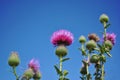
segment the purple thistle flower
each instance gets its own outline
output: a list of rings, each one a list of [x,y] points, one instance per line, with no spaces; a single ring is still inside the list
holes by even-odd
[[[61,45],[61,44],[67,46],[68,46],[72,43],[74,38],[73,39],[73,34],[70,32],[66,30],[59,30],[55,32],[54,32],[51,38],[51,43],[56,46]]]
[[[115,40],[116,36],[114,33],[107,33],[106,36],[106,40],[112,41],[110,42],[114,45],[115,44]]]
[[[29,69],[30,68],[35,72],[37,72],[38,71],[40,66],[39,67],[39,63],[38,60],[34,59],[31,59],[28,65]]]

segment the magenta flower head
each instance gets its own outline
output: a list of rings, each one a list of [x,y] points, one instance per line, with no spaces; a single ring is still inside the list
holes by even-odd
[[[106,36],[106,40],[112,41],[111,42],[114,46],[115,42],[116,36],[114,33],[109,34],[111,33],[107,33]]]
[[[28,65],[29,69],[30,68],[35,72],[37,72],[38,71],[40,66],[39,67],[39,63],[38,60],[34,59],[30,60],[30,61]]]
[[[74,38],[73,39],[73,34],[70,32],[66,30],[59,30],[55,32],[54,32],[51,38],[51,43],[56,46],[61,45],[61,44],[67,46],[68,46],[72,43]]]

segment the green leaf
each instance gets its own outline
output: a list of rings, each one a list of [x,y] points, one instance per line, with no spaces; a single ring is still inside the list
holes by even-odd
[[[110,57],[111,57],[113,56],[109,53],[111,52],[106,52],[106,54]]]
[[[105,28],[107,29],[110,25],[110,23],[106,25]]]
[[[63,78],[63,80],[70,80],[67,78]]]
[[[67,76],[68,75],[68,71],[66,70],[64,70],[63,73],[64,76]]]
[[[70,59],[71,58],[66,58],[62,59],[62,62],[64,62]]]
[[[85,78],[81,77],[80,76],[81,80],[85,80],[83,79]]]
[[[61,72],[57,66],[58,65],[54,65],[55,71],[56,69],[57,74],[61,74]]]
[[[98,44],[97,44],[99,48],[102,48],[102,45]]]

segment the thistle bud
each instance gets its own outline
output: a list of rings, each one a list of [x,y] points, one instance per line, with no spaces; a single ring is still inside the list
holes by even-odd
[[[84,75],[87,74],[87,70],[86,67],[82,67],[80,70],[80,73]]]
[[[106,49],[107,47],[110,51],[112,49],[113,43],[112,45],[111,41],[107,40],[106,42],[105,40],[105,44],[104,42]]]
[[[97,63],[99,60],[99,56],[97,54],[93,54],[90,59],[90,62],[93,63]]]
[[[55,52],[58,57],[63,57],[67,55],[67,48],[66,47],[61,45],[62,46],[58,46]]]
[[[85,43],[86,42],[86,38],[82,35],[81,37],[80,35],[79,42],[81,43]]]
[[[94,50],[92,49],[96,48],[97,45],[95,41],[93,40],[91,40],[86,43],[86,48],[89,50]]]
[[[28,69],[24,72],[23,77],[27,79],[28,80],[32,78],[33,78],[34,73],[32,69],[30,68]]]
[[[100,61],[105,62],[106,62],[106,57],[103,55],[100,56]]]
[[[38,71],[34,74],[33,78],[34,80],[38,80],[41,79],[41,75],[40,71]]]
[[[12,52],[9,58],[8,57],[8,62],[9,66],[14,67],[18,66],[20,62],[20,60],[18,56],[17,52]]]
[[[105,22],[106,24],[109,20],[109,18],[106,14],[102,14],[100,17],[100,22],[103,23]]]

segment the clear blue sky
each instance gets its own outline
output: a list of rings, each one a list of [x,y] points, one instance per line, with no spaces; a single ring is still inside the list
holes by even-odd
[[[94,33],[92,32],[98,33],[99,37],[103,35],[99,32],[103,30],[102,24],[99,21],[99,17],[102,13],[106,13],[109,16],[111,25],[109,29],[108,30],[109,32],[113,32],[117,34],[117,38],[116,43],[111,53],[113,57],[112,58],[108,58],[108,60],[105,66],[106,70],[106,75],[105,80],[119,80],[120,74],[119,75],[120,69],[120,61],[119,63],[120,57],[120,25],[120,1],[118,0],[0,0],[0,55],[1,53],[0,60],[0,80],[15,80],[15,78],[12,73],[9,72],[10,68],[7,63],[8,56],[9,56],[11,51],[16,51],[18,52],[21,59],[21,63],[17,69],[18,74],[22,74],[27,67],[27,65],[30,59],[35,58],[39,60],[40,62],[40,68],[42,75],[42,80],[58,80],[58,76],[57,76],[53,66],[54,64],[58,63],[58,59],[55,55],[54,50],[55,52],[55,48],[50,42],[50,38],[53,32],[60,29],[66,29],[70,31],[74,34],[74,41],[72,45],[68,47],[69,51],[68,57],[72,58],[70,60],[64,63],[64,69],[65,69],[69,70],[69,74],[68,77],[72,80],[80,80],[79,78],[80,74],[79,72],[81,65],[81,61],[82,57],[80,52],[78,49],[80,46],[78,39],[80,35],[84,35],[86,36],[90,33]]]

